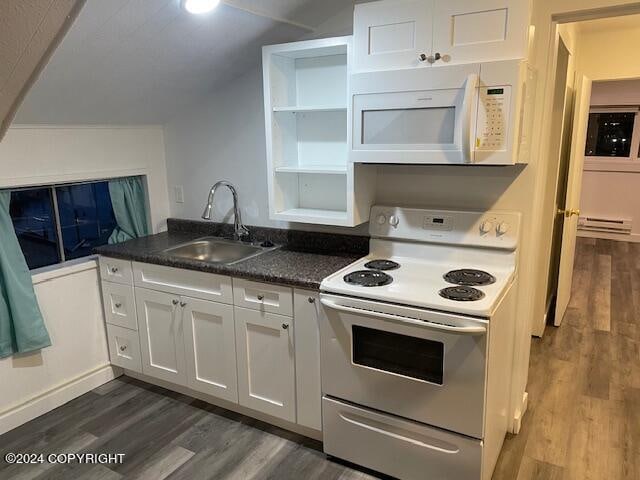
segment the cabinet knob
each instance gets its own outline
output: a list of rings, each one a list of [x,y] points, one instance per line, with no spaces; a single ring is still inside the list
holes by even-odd
[[[122,303],[115,303],[115,305],[114,305],[116,309],[120,309],[122,307]]]
[[[119,269],[117,268],[119,267],[111,267],[111,269],[110,269],[113,274],[117,273]]]
[[[180,303],[179,300],[174,299],[173,301],[172,299],[172,304],[175,306],[179,304]]]
[[[119,347],[120,351],[124,351],[123,352],[126,350],[127,346],[126,345],[122,345]]]
[[[263,301],[264,299],[264,295],[260,294],[261,295],[257,295],[257,299],[260,301]]]
[[[437,52],[433,55],[429,55],[431,56],[426,57],[426,61],[427,61],[431,64],[435,63],[437,61],[442,59],[442,55],[439,53]]]
[[[315,298],[313,297],[308,297],[308,302],[312,304],[315,303]]]
[[[283,329],[286,330],[289,328],[289,324],[285,323],[283,323],[282,326]]]
[[[180,302],[180,306],[182,307],[184,307],[188,304],[185,302]]]
[[[427,60],[428,58],[426,54],[422,53],[423,54],[420,54],[418,58],[419,60],[419,61],[423,62]]]

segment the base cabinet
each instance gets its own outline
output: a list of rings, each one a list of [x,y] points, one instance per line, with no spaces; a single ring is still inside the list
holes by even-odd
[[[136,287],[135,289],[142,356],[142,370],[144,374],[181,385],[186,385],[186,372],[182,323],[180,317],[180,300],[179,296]]]
[[[208,394],[237,404],[238,398],[234,315],[232,306],[224,304],[183,297],[181,301],[185,348],[187,368],[187,386],[197,391]]]
[[[238,383],[239,403],[244,406],[292,422],[296,422],[295,393],[295,363],[293,341],[293,318],[257,310],[234,307],[238,366]]]

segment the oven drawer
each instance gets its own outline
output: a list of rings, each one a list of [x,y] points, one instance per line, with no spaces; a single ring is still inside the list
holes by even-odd
[[[344,403],[331,398],[323,397],[323,440],[325,453],[404,480],[422,480],[426,479],[451,480],[480,480],[482,469],[482,441],[451,433],[422,424]]]

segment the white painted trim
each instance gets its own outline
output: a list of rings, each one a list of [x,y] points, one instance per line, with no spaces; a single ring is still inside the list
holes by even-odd
[[[127,376],[183,394],[229,410],[235,412],[257,419],[276,426],[314,439],[322,441],[322,432],[317,430],[306,427],[275,417],[257,411],[232,402],[227,401],[205,394],[196,391],[183,386],[178,385],[156,378],[128,370],[123,371]]]
[[[131,176],[143,176],[147,177],[151,174],[148,168],[138,168],[134,169],[127,169],[105,170],[77,172],[67,174],[34,176],[24,177],[6,177],[0,180],[0,188],[20,188],[34,186],[45,186],[71,182],[98,181]]]
[[[49,267],[45,267],[32,274],[32,278],[33,286],[44,282],[63,277],[68,276],[89,270],[93,270],[98,268],[97,256],[92,256],[55,265]]]
[[[84,374],[52,388],[35,396],[24,402],[0,412],[0,435],[9,431],[66,403],[121,375],[123,371],[108,364],[96,368]]]
[[[619,241],[635,243],[640,243],[640,233],[622,234],[603,232],[582,230],[578,229],[577,233],[577,237],[602,239]]]
[[[105,129],[113,130],[150,129],[156,129],[163,130],[163,125],[155,124],[143,125],[145,124],[124,125],[94,124],[96,125],[80,124],[12,124],[9,130],[19,130],[28,129],[39,130],[46,129],[63,130],[67,129],[72,130],[78,129],[89,130],[96,129],[94,130]]]
[[[516,411],[516,413],[514,417],[513,422],[509,431],[514,434],[519,434],[522,424],[522,420],[528,408],[528,392],[525,391],[522,398],[522,402],[520,406]]]

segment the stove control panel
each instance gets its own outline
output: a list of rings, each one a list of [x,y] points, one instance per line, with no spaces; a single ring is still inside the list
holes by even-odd
[[[516,248],[519,238],[520,214],[516,212],[491,211],[485,212],[419,209],[381,206],[373,206],[371,212],[370,233],[372,237],[383,238],[389,238],[455,245],[478,246],[512,250]]]

